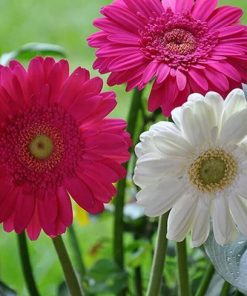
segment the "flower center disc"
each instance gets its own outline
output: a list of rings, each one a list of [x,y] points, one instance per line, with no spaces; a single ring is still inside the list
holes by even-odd
[[[51,138],[44,134],[42,135],[38,135],[34,137],[31,141],[29,145],[29,148],[30,152],[36,159],[43,160],[47,159],[52,154],[54,145],[53,146],[53,142]]]
[[[212,150],[210,149],[199,156],[189,168],[189,177],[192,184],[197,187],[199,191],[212,193],[223,189],[231,184],[236,175],[237,171],[237,164],[235,160],[232,155],[228,153],[223,150],[219,149]]]
[[[184,55],[194,52],[196,49],[196,40],[192,33],[183,29],[174,29],[169,32],[166,32],[163,38],[167,49],[172,52],[177,54]]]

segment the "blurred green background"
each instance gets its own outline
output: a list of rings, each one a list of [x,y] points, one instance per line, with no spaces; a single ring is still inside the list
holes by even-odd
[[[0,0],[0,54],[14,50],[27,43],[32,42],[40,42],[56,44],[65,48],[67,56],[72,68],[79,66],[85,67],[91,70],[93,75],[98,74],[91,67],[94,57],[94,50],[88,47],[86,39],[95,29],[92,25],[92,20],[99,15],[99,8],[111,2],[107,0],[18,0]],[[35,272],[35,276],[39,285],[42,295],[49,296],[56,295],[57,286],[62,280],[63,276],[55,254],[51,240],[43,235],[35,242],[29,242],[31,254],[31,258]],[[90,267],[98,258],[105,257],[111,258],[112,219],[111,215],[106,215],[102,218],[94,219],[85,226],[79,226],[78,222],[74,222],[82,248],[85,256],[86,266]],[[8,234],[0,231],[0,280],[6,283],[15,290],[22,296],[28,296],[21,270],[15,234]],[[129,94],[124,93],[124,86],[119,86],[114,88],[118,96],[118,107],[114,114],[116,116],[125,117],[129,106]],[[222,0],[220,4],[227,4],[241,7],[247,12],[247,0]],[[247,13],[243,19],[243,23],[247,23]],[[146,261],[149,266],[151,258]]]

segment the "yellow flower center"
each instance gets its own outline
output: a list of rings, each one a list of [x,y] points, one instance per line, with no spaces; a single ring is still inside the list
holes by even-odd
[[[29,145],[29,150],[32,155],[37,159],[42,160],[49,158],[53,151],[54,146],[53,143],[52,139],[48,136],[44,134],[42,134],[34,137],[31,141]]]
[[[228,153],[221,149],[210,149],[202,154],[194,161],[190,167],[188,172],[191,183],[196,187],[199,191],[204,192],[212,193],[217,191],[222,190],[231,184],[235,177],[237,172],[237,165],[236,161],[232,155]]]

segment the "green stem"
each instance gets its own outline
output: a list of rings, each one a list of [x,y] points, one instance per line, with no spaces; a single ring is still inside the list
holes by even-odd
[[[215,271],[214,266],[210,263],[207,269],[206,273],[203,278],[197,291],[195,296],[203,296],[205,295],[209,285],[213,276]]]
[[[135,268],[135,284],[136,292],[136,296],[141,296],[143,295],[142,278],[142,271],[141,266],[139,266]]]
[[[228,296],[231,286],[228,282],[225,281],[221,291],[220,296]]]
[[[115,262],[119,265],[120,268],[124,269],[124,255],[123,238],[124,228],[123,215],[124,203],[126,184],[126,177],[125,179],[120,180],[117,186],[117,195],[115,201],[114,227],[114,232],[113,249]],[[140,108],[142,93],[135,89],[133,95],[129,113],[128,118],[128,122],[127,131],[129,132],[133,139],[137,122],[139,108]],[[125,167],[128,172],[129,161],[125,166]]]
[[[234,295],[235,296],[244,296],[244,294],[243,294],[239,291],[237,290]]]
[[[167,245],[167,240],[166,236],[167,228],[167,222],[168,214],[170,213],[166,213],[159,217],[159,222],[157,234],[157,239],[155,251],[152,266],[149,283],[148,285],[147,296],[155,296],[159,295],[163,273],[164,268],[165,260]]]
[[[62,267],[66,281],[68,288],[70,292],[71,296],[83,296],[85,295],[81,288],[79,283],[72,265],[68,254],[61,236],[58,236],[52,239],[55,248]]]
[[[188,274],[187,259],[187,255],[186,240],[185,240],[182,242],[177,243],[177,258],[178,262],[179,280],[179,295],[182,296],[189,296],[190,294],[189,278]]]
[[[81,279],[82,279],[85,274],[85,267],[81,254],[80,246],[79,245],[75,230],[73,226],[74,225],[71,225],[68,230],[68,234],[70,239],[72,248],[73,248],[74,254],[76,260],[78,272],[79,272]]]
[[[19,252],[21,260],[22,268],[27,287],[30,295],[33,296],[39,296],[39,292],[36,285],[33,275],[30,259],[28,249],[26,237],[25,233],[23,233],[18,235],[17,234],[18,242]]]

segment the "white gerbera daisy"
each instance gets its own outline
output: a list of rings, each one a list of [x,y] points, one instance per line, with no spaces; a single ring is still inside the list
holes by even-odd
[[[192,246],[199,246],[204,243],[208,236],[210,228],[210,220],[212,219],[213,230],[217,243],[223,245],[233,240],[237,229],[247,236],[247,142],[246,138],[247,132],[247,104],[243,90],[237,89],[229,94],[225,101],[218,93],[210,92],[204,97],[199,94],[192,94],[183,106],[175,109],[172,113],[173,122],[160,122],[152,126],[149,131],[142,134],[140,138],[141,142],[136,147],[136,153],[138,158],[135,170],[134,181],[141,189],[137,196],[137,202],[143,206],[147,216],[159,216],[171,209],[168,220],[167,238],[173,240],[182,241],[191,229],[192,235]]]

